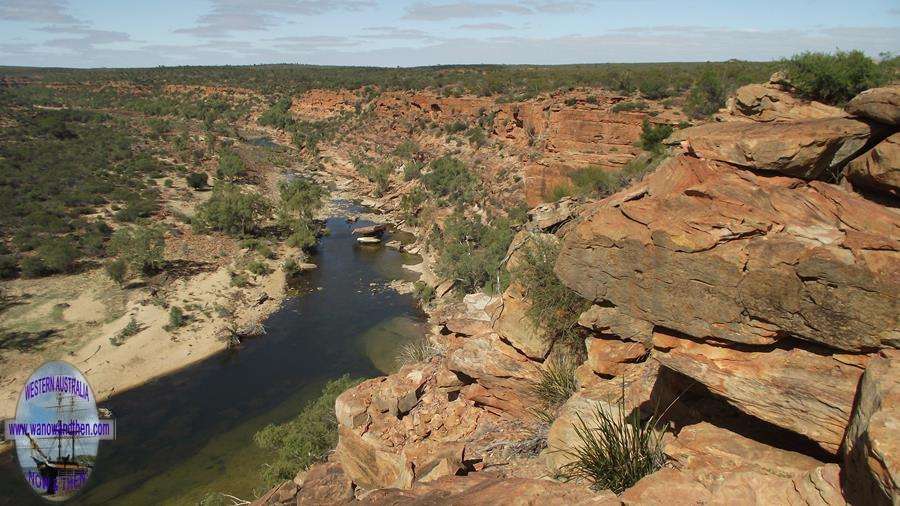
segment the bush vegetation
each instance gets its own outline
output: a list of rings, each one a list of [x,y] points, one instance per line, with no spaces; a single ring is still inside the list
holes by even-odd
[[[833,54],[810,52],[801,53],[783,62],[786,73],[792,85],[807,97],[830,104],[843,104],[864,90],[882,85],[891,79],[895,71],[892,59],[886,57],[884,63],[880,65],[860,51],[837,51]]]
[[[549,360],[546,366],[540,370],[539,380],[531,387],[531,391],[537,403],[532,412],[540,420],[549,426],[557,417],[560,406],[574,394],[576,390],[575,371],[577,364],[575,360],[557,355],[553,359]]]
[[[256,230],[264,216],[269,212],[270,205],[260,194],[253,192],[244,192],[238,187],[229,183],[221,183],[216,186],[210,199],[198,206],[194,222],[200,230],[215,230],[236,236],[248,235]]]
[[[450,155],[446,155],[433,161],[430,165],[430,172],[422,176],[422,181],[427,189],[437,197],[444,198],[454,203],[465,203],[473,201],[478,193],[478,189],[480,181],[476,175],[460,160]]]
[[[315,221],[315,213],[321,208],[325,190],[318,184],[311,180],[299,177],[279,182],[279,202],[277,207],[276,218],[279,225],[289,233],[287,244],[300,249],[310,249],[316,244],[317,234]]]
[[[562,469],[563,476],[572,479],[583,479],[591,482],[596,490],[608,489],[618,494],[629,488],[642,478],[660,469],[665,461],[662,442],[663,431],[658,428],[658,419],[655,415],[646,421],[641,419],[639,410],[635,409],[631,414],[626,414],[623,383],[623,396],[613,408],[599,403],[593,413],[592,419],[587,422],[579,415],[579,423],[574,427],[578,441],[572,448],[562,450],[573,460]]]
[[[337,443],[337,421],[334,414],[334,405],[336,397],[345,390],[360,382],[345,375],[326,384],[318,398],[308,402],[294,419],[278,425],[270,424],[253,435],[255,443],[261,448],[270,452],[271,460],[262,470],[262,478],[269,487],[283,481],[293,479],[298,472],[306,469],[313,464],[323,461]]]
[[[158,270],[165,264],[163,259],[165,244],[164,233],[158,225],[139,225],[119,229],[111,237],[109,250],[121,261],[127,264],[130,269],[138,273],[150,273]],[[119,266],[113,268],[115,273],[110,275],[116,282],[122,282],[115,277],[119,272]],[[125,272],[121,274],[123,280]]]
[[[483,289],[488,292],[501,292],[508,283],[508,274],[502,263],[514,234],[513,223],[508,218],[498,218],[486,225],[479,220],[467,217],[457,209],[445,222],[443,232],[432,238],[432,246],[438,255],[436,266],[437,273],[445,278],[457,280],[457,288],[468,294]]]
[[[188,186],[196,190],[200,190],[208,186],[208,177],[206,173],[202,172],[188,174],[186,178],[186,182]]]
[[[217,178],[228,180],[234,180],[246,175],[246,166],[240,155],[234,151],[226,148],[220,151],[217,172]]]
[[[559,280],[554,271],[554,266],[560,251],[559,243],[548,237],[534,236],[527,240],[519,250],[517,259],[511,273],[516,283],[522,287],[524,294],[529,300],[531,304],[526,313],[529,319],[535,327],[541,329],[549,338],[574,344],[580,342],[577,321],[580,315],[590,307],[590,302],[582,298]]]

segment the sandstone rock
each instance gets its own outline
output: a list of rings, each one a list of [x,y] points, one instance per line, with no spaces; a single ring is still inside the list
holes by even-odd
[[[620,504],[616,496],[609,491],[594,492],[585,486],[572,483],[562,483],[550,480],[521,478],[502,478],[483,473],[477,473],[466,476],[445,477],[428,483],[417,483],[411,490],[380,490],[367,495],[361,502],[365,504],[405,504],[490,505],[532,506],[553,505],[563,505],[580,506],[586,505],[605,506],[616,506]]]
[[[844,115],[843,111],[837,108],[816,102],[807,102],[796,98],[776,85],[770,84],[751,84],[738,88],[733,99],[729,101],[726,107],[726,115],[716,118],[725,120],[734,119],[747,119],[760,122],[780,122],[822,118],[840,117]]]
[[[677,437],[665,447],[665,453],[677,463],[680,469],[688,472],[706,487],[711,489],[721,481],[723,475],[736,472],[749,471],[791,479],[802,476],[823,464],[811,457],[799,453],[778,449],[753,440],[705,422],[682,428]]]
[[[864,154],[850,162],[847,167],[847,177],[853,183],[854,187],[858,186],[885,193],[896,197],[900,196],[900,133],[896,133],[881,142]]]
[[[627,342],[611,339],[598,339],[589,337],[585,341],[587,349],[588,362],[595,373],[606,376],[620,376],[624,371],[623,364],[634,362],[646,355],[647,351],[642,343]]]
[[[806,179],[816,179],[826,174],[835,174],[860,151],[870,139],[881,134],[882,128],[857,120],[846,118],[826,118],[785,123],[710,123],[677,131],[666,140],[666,144],[686,146],[688,152],[701,158],[715,160],[761,171],[774,172]]]
[[[705,504],[709,499],[711,495],[707,489],[689,474],[668,468],[664,468],[639,480],[634,486],[623,492],[620,498],[624,506],[661,506],[684,505],[696,505]]]
[[[400,369],[397,374],[393,374],[380,384],[377,391],[372,397],[371,402],[373,407],[383,413],[387,413],[395,417],[403,416],[411,410],[417,403],[424,384],[428,377],[428,373],[421,367],[417,365],[407,365]]]
[[[504,293],[502,298],[503,302],[492,328],[517,349],[530,358],[544,360],[553,344],[553,340],[549,337],[544,329],[534,324],[528,314],[531,304],[526,298],[520,286],[516,283],[512,283]]]
[[[492,297],[485,294],[467,294],[461,302],[457,301],[449,301],[440,305],[431,312],[430,316],[432,320],[442,323],[449,331],[464,335],[471,335],[480,334],[491,330],[491,317],[487,309],[490,305],[499,301],[500,297]]]
[[[440,298],[444,297],[452,289],[455,284],[455,280],[450,279],[440,282],[435,288],[435,297]]]
[[[379,244],[381,241],[381,239],[377,237],[371,236],[365,236],[357,238],[357,242],[363,244]]]
[[[846,110],[852,115],[871,119],[889,125],[900,125],[900,86],[895,85],[867,90],[854,97],[847,105]]]
[[[579,325],[602,333],[615,335],[623,339],[638,342],[648,342],[652,334],[653,324],[645,320],[638,319],[613,307],[593,306],[581,314],[578,321]]]
[[[750,351],[706,344],[657,331],[654,335],[655,358],[663,365],[701,383],[739,409],[754,416],[807,437],[833,454],[837,451],[849,419],[858,381],[863,371],[860,367],[844,363],[839,356],[814,353],[799,348]]]
[[[461,395],[470,400],[495,408],[501,412],[525,416],[531,404],[529,387],[540,377],[537,365],[502,341],[497,334],[489,333],[462,339],[458,347],[449,352],[445,364],[448,369],[474,379],[477,383],[464,387],[461,391]]]
[[[555,270],[561,281],[585,298],[599,303],[607,301],[634,318],[692,335],[748,344],[771,344],[788,335],[851,352],[900,343],[897,314],[900,287],[900,212],[883,207],[837,187],[816,181],[806,184],[790,178],[761,176],[714,162],[687,157],[671,158],[639,185],[612,196],[585,210],[581,219],[562,227],[563,244]]]
[[[325,463],[312,466],[308,472],[303,487],[297,495],[295,503],[299,505],[343,504],[352,501],[354,497],[353,488],[353,483],[340,465],[333,463]]]
[[[858,504],[898,504],[900,498],[900,422],[900,355],[893,351],[886,357],[871,361],[860,382],[856,405],[853,410],[853,415],[846,433],[843,445],[845,481],[848,497]]]
[[[339,428],[339,440],[334,455],[335,460],[340,463],[345,473],[353,482],[364,488],[409,488],[412,484],[414,477],[412,466],[403,456],[380,449],[341,424]],[[304,491],[312,485],[308,484],[313,478],[310,473],[307,477],[307,482],[304,486]]]
[[[368,380],[357,386],[349,389],[341,393],[335,400],[335,413],[338,423],[343,426],[352,429],[365,425],[369,421],[370,417],[367,412],[369,406],[371,402],[370,390],[378,387],[386,379],[382,377]]]
[[[555,203],[548,203],[540,205],[527,212],[531,223],[537,230],[542,231],[548,230],[568,221],[574,217],[574,212],[575,200],[569,197],[566,197]]]

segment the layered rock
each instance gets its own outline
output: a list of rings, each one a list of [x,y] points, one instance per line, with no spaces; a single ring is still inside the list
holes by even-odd
[[[895,133],[879,143],[863,155],[851,161],[847,167],[847,176],[853,186],[884,193],[895,197],[900,197],[900,133]]]
[[[772,344],[788,336],[853,352],[897,343],[898,271],[900,214],[823,182],[804,183],[791,178],[759,176],[710,161],[681,156],[670,159],[642,184],[601,202],[579,222],[567,228],[556,270],[561,280],[588,300],[608,301],[633,318],[695,336],[746,344]]]
[[[875,121],[889,125],[900,126],[900,84],[887,87],[870,89],[859,94],[846,105],[847,112],[853,115],[868,118]]]
[[[900,354],[893,349],[885,356],[872,361],[865,373],[859,387],[852,418],[844,438],[843,453],[848,495],[856,504],[896,504],[900,498],[900,416],[898,410],[900,399]]]
[[[764,172],[773,172],[808,179],[817,179],[826,174],[834,175],[839,173],[848,162],[857,156],[870,141],[886,134],[884,128],[876,124],[848,118],[825,118],[785,123],[711,123],[677,131],[665,141],[672,145],[681,145],[690,154],[701,158],[719,161]]]
[[[815,101],[809,102],[797,98],[787,91],[780,85],[771,82],[766,84],[750,84],[737,89],[734,96],[728,100],[724,111],[715,117],[721,121],[730,121],[785,122],[812,119],[837,117],[842,115],[841,110]]]

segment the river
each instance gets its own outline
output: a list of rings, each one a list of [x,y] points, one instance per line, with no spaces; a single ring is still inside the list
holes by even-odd
[[[267,424],[285,421],[296,415],[307,400],[316,396],[324,383],[345,373],[358,378],[380,375],[392,369],[396,350],[405,342],[424,335],[425,317],[410,295],[401,295],[385,286],[390,280],[413,277],[402,265],[419,262],[421,258],[384,247],[357,245],[350,228],[370,224],[362,221],[351,226],[341,215],[327,220],[328,234],[321,239],[313,260],[320,268],[305,274],[297,285],[298,295],[287,299],[280,309],[266,320],[267,335],[245,342],[239,349],[219,353],[197,364],[116,396],[102,404],[112,409],[117,417],[117,440],[102,442],[94,471],[85,492],[66,504],[195,504],[206,492],[224,492],[247,499],[260,484],[259,471],[267,456],[253,445],[252,435]],[[0,457],[0,504],[43,504],[27,488],[14,463],[11,451]],[[342,203],[351,213],[362,210],[352,204]]]

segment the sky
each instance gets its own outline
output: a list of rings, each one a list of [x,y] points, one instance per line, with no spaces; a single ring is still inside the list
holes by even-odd
[[[0,65],[83,67],[136,67],[276,63],[382,66],[491,63],[538,64],[730,60],[772,60],[800,52],[860,49],[873,56],[883,52],[900,53],[900,0],[678,0],[437,0],[431,1],[345,0],[0,0]]]

